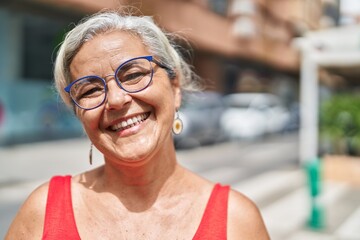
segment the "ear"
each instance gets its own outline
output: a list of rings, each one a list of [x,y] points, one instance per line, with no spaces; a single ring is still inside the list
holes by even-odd
[[[171,80],[173,92],[174,94],[174,100],[175,108],[178,109],[180,108],[181,104],[181,100],[182,98],[181,93],[181,89],[180,84],[178,78],[173,78],[175,79]]]

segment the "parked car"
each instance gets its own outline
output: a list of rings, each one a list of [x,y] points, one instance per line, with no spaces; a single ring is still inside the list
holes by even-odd
[[[225,136],[226,136],[220,126],[220,118],[225,108],[222,101],[222,96],[218,93],[210,91],[204,91],[206,92],[188,93],[183,95],[182,105],[179,111],[179,116],[183,123],[183,129],[182,133],[178,135],[174,135],[174,139],[176,148],[187,148],[216,143],[225,140]]]
[[[286,125],[284,131],[285,132],[291,132],[298,131],[300,127],[300,106],[298,102],[295,102],[291,104],[289,108],[289,120]]]
[[[286,125],[289,121],[290,116],[289,112],[282,104],[280,98],[272,94],[264,93],[237,93],[224,96],[223,101],[227,108],[223,113],[220,120],[220,125],[224,132],[226,132],[231,139],[255,139],[270,133],[275,133],[283,131]]]

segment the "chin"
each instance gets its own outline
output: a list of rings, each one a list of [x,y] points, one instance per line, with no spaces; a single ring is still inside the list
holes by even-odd
[[[134,168],[143,166],[147,164],[150,160],[150,158],[149,157],[135,156],[118,156],[110,158],[107,158],[106,156],[104,157],[117,165],[117,166],[134,167]]]
[[[136,143],[137,147],[132,151],[130,150],[135,148],[127,148],[126,150],[119,148],[116,149],[116,153],[113,155],[113,159],[117,162],[127,166],[141,166],[149,162],[152,157],[153,153],[155,152],[153,148],[149,148],[141,147],[137,144]],[[141,151],[138,150],[141,149]]]

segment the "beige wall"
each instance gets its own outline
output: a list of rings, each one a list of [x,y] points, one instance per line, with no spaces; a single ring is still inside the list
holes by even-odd
[[[46,5],[50,5],[62,8],[76,9],[81,12],[88,13],[96,12],[104,8],[110,8],[108,9],[120,7],[123,1],[121,0],[30,0],[37,3],[40,3]]]
[[[317,29],[319,26],[319,22],[321,17],[322,11],[322,0],[266,0],[266,4],[268,8],[276,17],[285,21],[296,22],[302,22],[306,24],[310,29]]]
[[[43,4],[48,4],[65,9],[70,8],[75,8],[79,11],[86,13],[95,12],[104,8],[113,8],[120,9],[132,2],[136,2],[135,6],[139,8],[143,14],[149,15],[153,15],[155,19],[162,27],[171,32],[175,32],[187,38],[192,44],[194,49],[215,54],[226,57],[236,58],[236,57],[252,59],[269,64],[281,69],[290,70],[294,70],[298,69],[297,53],[290,47],[291,33],[289,29],[271,21],[258,13],[254,18],[258,27],[259,34],[249,39],[244,39],[240,38],[234,34],[233,30],[234,16],[225,17],[218,15],[209,10],[205,0],[149,0],[138,1],[122,0],[104,0],[100,1],[96,0],[31,0]],[[296,11],[299,7],[300,2],[305,2],[298,0],[265,0],[255,0],[260,2],[264,1],[274,14],[287,12],[289,16],[301,16],[301,11]],[[285,6],[287,10],[283,10]]]

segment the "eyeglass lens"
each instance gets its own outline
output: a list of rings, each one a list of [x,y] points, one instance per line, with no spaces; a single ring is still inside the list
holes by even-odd
[[[146,59],[139,58],[124,63],[117,69],[115,73],[117,81],[121,88],[126,91],[132,93],[141,91],[148,87],[151,82],[153,73],[152,66],[150,61]],[[105,101],[106,95],[106,85],[105,81],[101,78],[96,76],[88,76],[90,77],[85,77],[78,81],[71,87],[70,94],[72,98],[80,108],[89,109],[95,108],[99,106]]]

